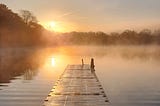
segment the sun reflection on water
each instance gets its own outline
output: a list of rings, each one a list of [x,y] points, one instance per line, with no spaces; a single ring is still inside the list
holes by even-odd
[[[55,58],[53,57],[51,57],[51,66],[53,66],[53,68],[56,64]]]

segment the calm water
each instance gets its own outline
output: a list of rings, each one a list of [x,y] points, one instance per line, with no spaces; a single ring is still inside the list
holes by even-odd
[[[133,46],[127,46],[119,47],[121,46],[98,47],[75,47],[71,47],[41,48],[14,48],[0,49],[0,106],[41,106],[45,98],[54,84],[54,82],[58,79],[59,75],[63,72],[65,67],[69,64],[81,63],[81,58],[84,58],[85,63],[89,63],[91,57],[95,57],[96,72],[101,82],[112,105],[113,106],[160,106],[160,51],[160,47],[156,46],[139,46],[141,47]]]

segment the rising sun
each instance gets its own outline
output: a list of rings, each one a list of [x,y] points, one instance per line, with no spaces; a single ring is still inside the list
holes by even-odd
[[[40,22],[41,25],[45,28],[50,31],[59,32],[67,32],[68,30],[68,25],[66,23],[59,21],[55,21],[51,20],[53,21],[44,22]]]
[[[51,29],[55,29],[54,28],[56,25],[57,24],[53,21],[52,21],[50,23],[49,21],[49,26]]]

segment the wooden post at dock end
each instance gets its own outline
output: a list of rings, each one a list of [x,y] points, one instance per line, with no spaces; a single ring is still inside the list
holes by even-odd
[[[91,65],[90,63],[91,72],[95,72],[95,69],[94,60],[95,59],[91,58]]]
[[[84,62],[82,58],[82,66],[84,66]]]

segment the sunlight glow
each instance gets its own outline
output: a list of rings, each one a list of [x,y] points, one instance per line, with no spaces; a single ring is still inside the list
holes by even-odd
[[[54,28],[56,25],[57,24],[53,21],[52,20],[49,24],[49,26],[51,29],[55,29]]]
[[[66,29],[63,24],[64,23],[61,23],[57,21],[50,21],[48,22],[40,23],[43,27],[50,31],[59,32],[65,32],[66,30]]]
[[[71,47],[73,48],[67,47],[60,47],[50,48],[46,48],[43,50],[39,52],[38,51],[38,56],[39,54],[41,55],[40,58],[42,65],[40,67],[41,71],[42,69],[42,74],[44,78],[51,78],[49,79],[55,78],[57,79],[64,71],[64,70],[68,63],[69,64],[79,64],[80,60],[74,57],[77,57],[77,55],[75,56],[72,55],[76,52],[72,52],[77,50],[77,46],[75,47]],[[60,87],[59,89],[61,89]]]
[[[57,32],[69,32],[75,30],[76,30],[76,26],[72,23],[61,21],[55,21],[51,20],[53,21],[47,21],[39,22],[39,24],[40,24],[46,29],[50,31]]]
[[[51,66],[55,66],[56,65],[55,60],[55,58],[53,56],[51,59]]]

